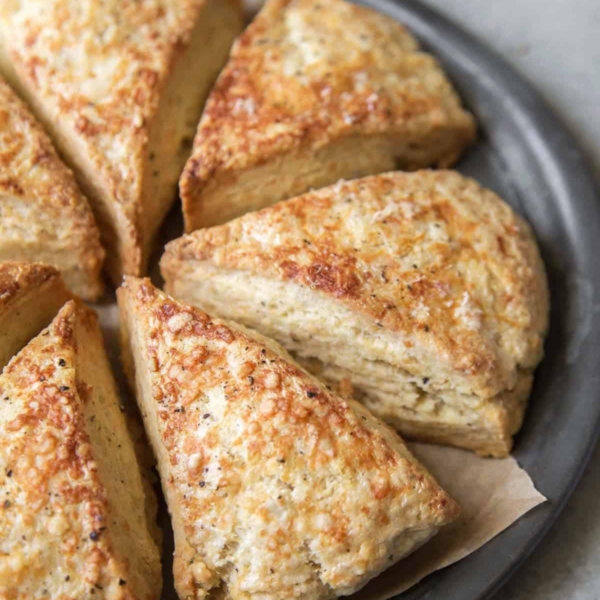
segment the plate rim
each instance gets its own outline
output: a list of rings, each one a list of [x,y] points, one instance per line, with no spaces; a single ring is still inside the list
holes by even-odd
[[[483,74],[492,72],[482,84],[499,88],[510,97],[516,110],[515,119],[522,119],[525,126],[522,136],[532,150],[543,154],[538,160],[540,169],[553,189],[563,188],[556,197],[563,210],[585,214],[592,224],[586,230],[586,245],[596,248],[600,258],[600,240],[590,239],[590,233],[595,223],[600,239],[600,196],[596,177],[579,143],[533,85],[500,55],[471,33],[466,31],[433,8],[413,0],[352,0],[388,14],[405,25],[439,59],[455,82],[454,72],[460,68]],[[588,402],[591,414],[584,441],[579,439],[576,460],[570,461],[577,463],[566,478],[560,494],[526,515],[518,531],[512,526],[493,539],[509,541],[519,546],[518,554],[504,557],[487,582],[479,575],[479,583],[467,590],[465,586],[444,594],[445,600],[485,600],[495,595],[525,562],[555,523],[575,489],[590,460],[600,436],[600,402],[595,407]],[[423,596],[429,598],[435,587],[446,584],[451,580],[452,566],[429,576],[417,586]],[[592,293],[600,288],[600,265],[591,270]],[[593,361],[600,373],[600,356],[596,356]],[[400,600],[408,598],[409,591],[393,598]],[[599,396],[600,384],[594,386],[595,398]],[[483,552],[484,547],[457,564]],[[591,324],[598,333],[598,318]]]

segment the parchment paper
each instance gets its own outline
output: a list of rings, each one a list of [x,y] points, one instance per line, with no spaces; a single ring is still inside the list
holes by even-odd
[[[410,443],[410,449],[432,473],[444,489],[452,495],[462,508],[462,516],[458,522],[444,530],[414,554],[392,567],[371,582],[360,592],[352,596],[352,600],[387,600],[406,590],[434,571],[450,565],[475,551],[545,499],[535,488],[530,478],[514,459],[483,459],[470,452],[435,445]],[[131,404],[119,361],[118,312],[115,303],[95,307],[99,314],[109,355],[123,396]],[[177,600],[170,576],[170,557],[166,552],[163,561],[168,564],[165,570],[165,587],[162,600]],[[167,548],[172,548],[171,531],[167,524],[164,534]]]
[[[408,443],[411,450],[432,473],[444,489],[450,493],[462,508],[461,520],[443,530],[427,544],[412,555],[396,564],[370,583],[360,592],[352,596],[352,600],[387,600],[406,590],[417,583],[430,573],[454,563],[475,551],[501,532],[534,507],[545,501],[544,496],[539,493],[528,475],[513,458],[501,459],[483,459],[467,451],[426,444]]]

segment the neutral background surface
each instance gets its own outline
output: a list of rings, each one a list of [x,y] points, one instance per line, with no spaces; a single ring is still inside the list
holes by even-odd
[[[423,2],[437,9],[500,53],[538,89],[584,147],[600,181],[600,0],[414,0]],[[561,518],[533,555],[515,577],[497,596],[504,600],[600,600],[600,446],[593,457],[588,469]]]

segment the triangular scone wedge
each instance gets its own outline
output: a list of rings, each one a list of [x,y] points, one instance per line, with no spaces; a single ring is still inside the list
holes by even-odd
[[[49,325],[62,307],[71,297],[60,274],[56,268],[41,264],[21,262],[1,262],[0,267],[0,372],[11,359],[20,350],[45,327]]]
[[[155,233],[177,195],[177,181],[185,163],[206,96],[225,61],[233,40],[243,27],[242,12],[238,0],[56,0],[11,1],[0,3],[0,65],[11,82],[29,102],[46,126],[63,156],[72,167],[96,214],[108,254],[106,265],[118,284],[123,273],[138,274],[145,270]]]
[[[435,165],[450,166],[473,138],[475,129],[472,116],[463,110],[453,87],[434,58],[421,51],[409,31],[388,16],[343,0],[270,0],[235,44],[230,59],[208,101],[196,135],[193,154],[189,160],[180,183],[187,231],[218,224],[247,212],[334,182],[402,168],[409,170]]]
[[[311,364],[322,377],[340,381],[347,379],[356,387],[360,399],[376,414],[398,428],[406,436],[473,449],[483,454],[506,456],[522,419],[535,368],[541,359],[548,320],[548,294],[544,269],[530,228],[498,196],[457,173],[446,171],[424,171],[413,174],[393,173],[338,184],[270,207],[219,227],[197,231],[169,244],[161,263],[168,293],[218,315],[246,324],[277,340],[302,359],[318,359],[322,365]]]
[[[118,401],[114,382],[108,365],[96,316],[92,311],[71,301],[59,313],[49,327],[27,345],[7,366],[0,377],[0,487],[2,491],[0,514],[0,597],[19,599],[100,598],[115,600],[151,600],[159,598],[161,587],[160,554],[148,530],[143,484],[134,451]]]
[[[101,275],[104,252],[100,243],[100,236],[87,200],[80,191],[71,172],[61,160],[47,135],[22,102],[5,82],[0,79],[0,260],[26,260],[46,263],[59,267],[71,291],[88,300],[93,300],[102,294],[103,287]]]
[[[180,597],[200,599],[323,600],[353,593],[378,573],[417,548],[458,515],[458,507],[408,451],[398,436],[355,401],[341,399],[294,363],[276,343],[210,317],[198,309],[174,301],[145,280],[128,278],[118,293],[126,363],[135,374],[138,400],[158,463],[175,533],[175,583]]]

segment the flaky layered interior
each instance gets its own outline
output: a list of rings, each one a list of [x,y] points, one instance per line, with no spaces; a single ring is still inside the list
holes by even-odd
[[[76,294],[87,299],[94,299],[103,291],[100,277],[101,263],[96,254],[96,245],[87,245],[87,239],[73,239],[72,228],[66,225],[64,220],[70,216],[57,214],[57,208],[35,199],[6,196],[0,196],[0,217],[2,234],[0,236],[0,261],[21,260],[32,262],[40,262],[57,267],[60,271],[68,287]]]
[[[34,286],[15,298],[0,316],[0,370],[4,368],[12,358],[16,354],[34,337],[51,322],[60,309],[69,298],[64,285],[57,276],[46,280],[38,286]]]
[[[234,179],[229,172],[218,173],[208,181],[197,181],[191,176],[184,174],[183,198],[187,232],[222,223],[252,211],[259,210],[280,200],[296,196],[312,188],[319,188],[336,182],[340,179],[352,179],[375,173],[392,170],[395,165],[389,142],[385,138],[378,136],[366,137],[352,136],[337,141],[317,149],[310,147],[276,157],[266,163],[253,166],[236,173]]]
[[[226,171],[218,173],[206,182],[197,182],[187,175],[183,193],[186,221],[186,231],[190,232],[196,229],[220,224],[249,212],[258,210],[284,199],[295,197],[312,189],[318,189],[337,182],[342,179],[351,180],[400,168],[410,170],[437,163],[443,166],[454,162],[456,151],[456,132],[451,129],[447,131],[436,131],[428,136],[417,136],[411,140],[409,134],[396,139],[394,135],[349,136],[333,141],[321,147],[307,146],[237,172],[233,175]]]
[[[78,345],[74,367],[78,390],[82,399],[86,428],[92,448],[92,453],[97,463],[98,475],[106,491],[111,521],[108,525],[113,551],[128,568],[130,589],[136,590],[141,598],[154,597],[161,585],[160,560],[159,551],[150,533],[151,526],[147,521],[145,492],[139,466],[117,395],[116,389],[98,331],[84,323],[78,323],[77,339]]]
[[[468,387],[468,383],[453,380],[451,372],[440,364],[424,377],[415,375],[411,367],[420,363],[418,353],[410,355],[394,334],[378,327],[323,295],[295,284],[275,281],[246,272],[218,269],[209,265],[193,263],[180,267],[178,273],[166,273],[168,292],[211,313],[239,322],[277,340],[311,371],[329,382],[349,382],[354,389],[352,393],[377,415],[395,427],[407,437],[427,441],[446,443],[498,456],[506,456],[512,445],[512,435],[520,428],[533,374],[526,370],[518,374],[516,387],[512,390],[505,390],[490,398],[483,398]]]
[[[516,387],[489,399],[483,399],[477,396],[460,394],[452,391],[427,392],[409,381],[410,375],[402,370],[383,363],[363,360],[360,368],[354,371],[330,363],[326,364],[314,358],[305,359],[298,357],[305,368],[344,393],[351,393],[380,418],[402,433],[405,438],[426,442],[452,445],[472,450],[484,455],[504,457],[511,451],[512,437],[521,427],[527,402],[533,381],[533,374],[526,372],[519,373]]]

